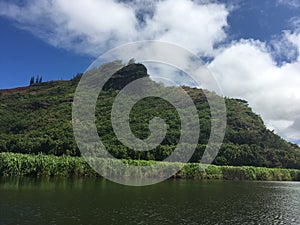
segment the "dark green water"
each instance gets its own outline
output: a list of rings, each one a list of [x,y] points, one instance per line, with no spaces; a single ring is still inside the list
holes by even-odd
[[[176,180],[171,180],[157,185],[145,187],[128,187],[119,185],[103,180],[42,180],[24,179],[0,180],[0,224],[73,224],[120,224],[124,225],[129,224],[237,224],[300,224],[300,183],[290,182],[247,182]]]

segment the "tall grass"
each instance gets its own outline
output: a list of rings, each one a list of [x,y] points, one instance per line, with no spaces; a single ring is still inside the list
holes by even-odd
[[[93,170],[83,158],[77,157],[64,156],[60,157],[48,155],[33,155],[9,153],[0,153],[0,177],[7,177],[26,176],[31,177],[73,177],[77,178],[82,177],[100,177],[100,175]],[[210,165],[207,169],[203,171],[199,169],[199,164],[195,163],[189,163],[184,165],[179,163],[171,163],[163,162],[162,165],[167,167],[176,169],[180,166],[184,167],[172,178],[197,179],[213,179],[236,180],[250,180],[273,181],[300,181],[300,170],[273,168],[250,167],[246,166],[239,167],[227,166],[220,166]],[[117,171],[113,169],[114,160],[110,159],[99,159],[99,166],[109,169],[109,173],[115,173],[114,175],[118,176]],[[149,166],[156,163],[153,161],[122,160],[124,164],[131,165]]]
[[[77,157],[73,157],[65,156],[59,157],[48,155],[30,155],[24,154],[4,153],[0,153],[0,175],[5,177],[10,176],[22,176],[45,177],[56,177],[54,176],[63,177],[72,177],[97,176],[97,173],[85,162],[83,158]]]

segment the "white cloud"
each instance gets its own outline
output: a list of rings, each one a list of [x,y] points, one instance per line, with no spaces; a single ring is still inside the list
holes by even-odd
[[[291,8],[299,8],[300,6],[300,1],[298,0],[277,0],[277,3],[281,5],[284,5]]]
[[[296,30],[300,30],[300,17],[298,16],[294,17],[293,17],[288,20],[290,21],[288,21],[292,29]]]
[[[296,60],[297,60],[298,54],[297,44],[291,41],[290,35],[288,31],[286,31],[281,35],[273,38],[268,45],[268,50],[271,54],[274,59],[274,60],[278,62],[279,66],[287,62],[292,62]]]
[[[192,51],[211,55],[213,52],[213,45],[225,39],[226,35],[223,29],[227,24],[227,20],[228,12],[224,5],[211,4],[203,5],[199,5],[191,1],[181,0],[168,0],[166,1],[161,1],[157,4],[155,13],[153,17],[147,21],[146,36],[147,37],[152,35],[152,39],[156,39],[179,44]]]
[[[6,2],[0,2],[0,15],[13,19],[22,28],[30,31],[47,42],[57,47],[69,49],[81,53],[97,56],[107,49],[132,41],[156,39],[172,42],[186,47],[195,52],[201,52],[207,54],[213,54],[213,45],[223,40],[226,36],[223,28],[227,25],[227,21],[228,11],[223,4],[200,4],[190,0],[168,0],[160,1],[138,0],[123,2],[119,2],[112,0],[88,0],[84,1],[80,0],[73,0],[70,2],[63,0],[34,0],[27,1],[26,5],[19,5]],[[137,18],[142,15],[145,18]]]
[[[117,3],[111,0],[88,0],[84,1],[78,0],[73,0],[72,3],[61,0],[32,0],[21,6],[4,2],[0,2],[0,15],[13,19],[20,27],[29,31],[38,36],[47,42],[57,47],[70,49],[80,53],[84,53],[92,55],[97,55],[107,46],[112,46],[121,41],[128,42],[137,35],[135,28],[137,21],[134,10],[126,5],[121,3]]]
[[[247,99],[255,112],[260,113],[270,129],[274,129],[279,134],[291,140],[300,139],[300,129],[295,129],[296,125],[296,121],[300,114],[300,58],[298,57],[296,61],[282,65],[281,67],[277,66],[265,44],[258,41],[248,40],[241,40],[224,49],[212,62],[209,67],[218,80],[225,95],[233,97]],[[286,38],[296,46],[300,51],[300,33],[296,33],[286,32]]]
[[[286,135],[286,136],[290,137],[291,140],[299,140],[300,138],[299,129],[300,131],[300,117],[298,116],[293,122],[293,123],[288,126],[285,127],[288,127],[283,130],[283,131]]]
[[[300,31],[296,33],[286,33],[287,37],[290,42],[296,46],[297,46],[298,52],[300,51]]]

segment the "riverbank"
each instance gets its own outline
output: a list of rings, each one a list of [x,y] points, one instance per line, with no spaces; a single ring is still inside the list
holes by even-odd
[[[60,157],[48,155],[33,155],[9,153],[0,153],[0,177],[72,177],[76,178],[89,177],[100,177],[86,162],[82,157],[76,157],[64,156]],[[188,179],[206,179],[229,180],[250,180],[273,181],[300,181],[300,170],[276,168],[268,168],[244,166],[239,167],[229,166],[219,166],[211,165],[204,171],[199,170],[199,164],[195,163],[188,163],[175,175],[172,177],[175,179],[179,178]],[[156,164],[154,161],[122,160],[125,164],[132,165],[143,165],[143,166]],[[111,164],[114,160],[109,159],[99,159],[104,167]],[[181,165],[178,163],[168,163],[166,162],[162,165],[175,167]]]

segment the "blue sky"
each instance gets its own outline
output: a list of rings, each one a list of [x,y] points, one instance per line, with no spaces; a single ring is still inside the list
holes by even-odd
[[[0,48],[2,53],[0,56],[0,89],[3,89],[28,85],[30,77],[39,75],[43,76],[44,80],[50,80],[69,79],[78,72],[82,72],[94,60],[93,57],[76,54],[70,51],[63,49],[54,47],[46,43],[29,32],[17,28],[14,22],[0,16],[0,23],[1,37]]]
[[[249,38],[258,39],[264,41],[269,41],[275,35],[280,35],[282,31],[291,27],[289,20],[294,17],[299,16],[299,8],[292,8],[287,5],[283,5],[278,3],[274,0],[248,0],[246,1],[237,1],[237,7],[229,16],[228,20],[231,27],[229,31],[235,38]]]
[[[84,72],[89,65],[100,55],[109,49],[128,42],[149,39],[168,41],[182,46],[204,58],[209,58],[208,67],[213,72],[226,96],[247,99],[254,111],[261,115],[269,128],[274,130],[283,137],[296,142],[300,139],[300,93],[299,89],[300,81],[300,4],[299,0],[238,0],[226,1],[204,0],[165,0],[161,1],[139,0],[116,1],[112,0],[73,0],[72,3],[62,0],[0,0],[0,48],[1,52],[0,61],[0,85],[1,89],[28,85],[30,77],[40,75],[45,80],[70,79],[79,72]]]

